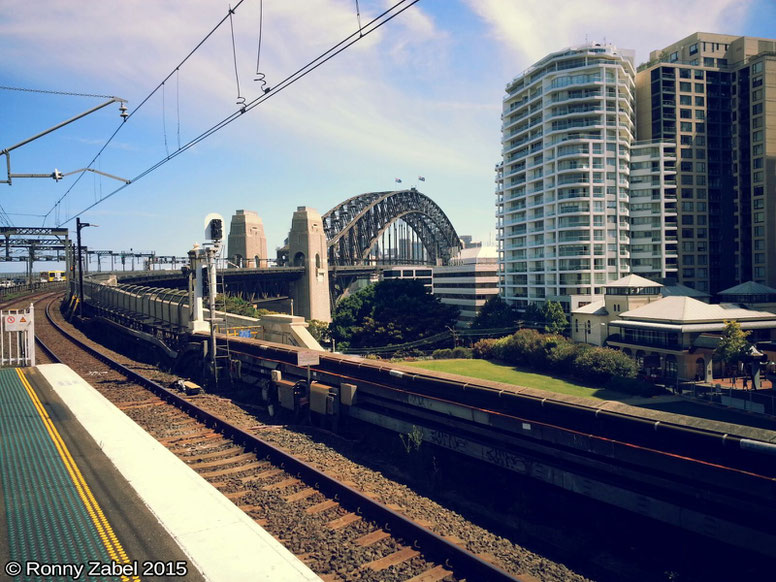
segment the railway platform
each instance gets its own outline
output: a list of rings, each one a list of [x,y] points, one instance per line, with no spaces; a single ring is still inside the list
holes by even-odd
[[[0,580],[70,580],[74,581],[205,580],[222,581],[261,580],[316,580],[320,579],[263,529],[65,365],[49,364],[32,368],[0,368]]]

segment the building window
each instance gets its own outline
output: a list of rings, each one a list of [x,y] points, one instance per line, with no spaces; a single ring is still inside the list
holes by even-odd
[[[692,132],[692,123],[690,122],[680,122],[680,131],[685,132]]]
[[[696,96],[695,99],[695,105],[698,106],[703,107],[705,104],[705,97],[701,96]]]
[[[691,83],[689,82],[680,82],[680,91],[683,92],[691,92]]]
[[[697,53],[698,51],[698,43],[693,43],[695,44],[690,45],[689,50],[689,54],[692,55]]]
[[[698,93],[704,93],[704,85],[701,83],[695,83],[695,92]]]

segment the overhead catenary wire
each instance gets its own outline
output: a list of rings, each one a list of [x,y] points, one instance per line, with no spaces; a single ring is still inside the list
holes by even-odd
[[[173,152],[146,169],[96,202],[90,205],[63,221],[59,226],[65,224],[82,215],[99,204],[119,193],[129,186],[153,172],[168,162],[227,126],[243,115],[298,81],[360,40],[377,30],[421,0],[399,0],[366,24],[358,31],[351,34],[282,80],[269,92],[263,93],[203,132]],[[220,23],[230,16],[228,14]]]
[[[180,132],[181,128],[180,115],[180,102],[179,79],[179,69],[176,69],[176,104],[177,126],[177,147],[180,148],[181,142],[181,136]]]
[[[271,89],[267,87],[266,74],[260,70],[261,52],[263,28],[263,0],[259,0],[259,25],[257,47],[257,56],[256,71],[254,81],[261,83],[260,89],[264,92],[267,92]]]
[[[166,117],[165,90],[165,86],[163,83],[162,88],[162,118],[163,132],[165,151],[169,157],[169,150],[167,137],[166,124]]]
[[[362,37],[362,29],[360,11],[359,7],[358,0],[355,0],[356,13],[359,31],[359,33]]]
[[[233,9],[232,8],[178,64],[128,115],[118,126],[86,167],[90,168],[110,144],[125,124],[125,122],[130,120],[177,71],[190,59],[227,20],[234,11],[236,11],[245,0],[239,0]],[[57,200],[49,211],[45,214],[43,222],[45,222],[48,217],[70,193],[83,177],[83,173],[75,179],[73,183],[63,195]],[[73,218],[75,217],[71,217],[68,222]]]
[[[237,61],[236,49],[233,20],[232,16],[234,12],[230,5],[229,10],[229,20],[231,33],[231,37],[233,53],[234,69],[237,88],[237,97],[236,101],[237,105],[245,105],[246,99],[241,94]]]

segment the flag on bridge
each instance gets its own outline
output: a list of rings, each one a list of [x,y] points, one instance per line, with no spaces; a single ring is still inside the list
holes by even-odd
[[[425,177],[421,176],[418,176],[418,180],[423,182],[425,181]]]
[[[395,178],[395,182],[398,183],[402,183],[402,180],[399,178]]]

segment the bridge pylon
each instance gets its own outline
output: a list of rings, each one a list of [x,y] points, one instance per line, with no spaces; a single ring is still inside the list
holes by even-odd
[[[328,243],[320,213],[312,208],[301,206],[293,213],[291,229],[289,233],[289,264],[295,266],[305,266],[305,274],[291,285],[291,292],[295,314],[303,316],[308,320],[313,319],[330,322],[331,318],[328,271]]]

